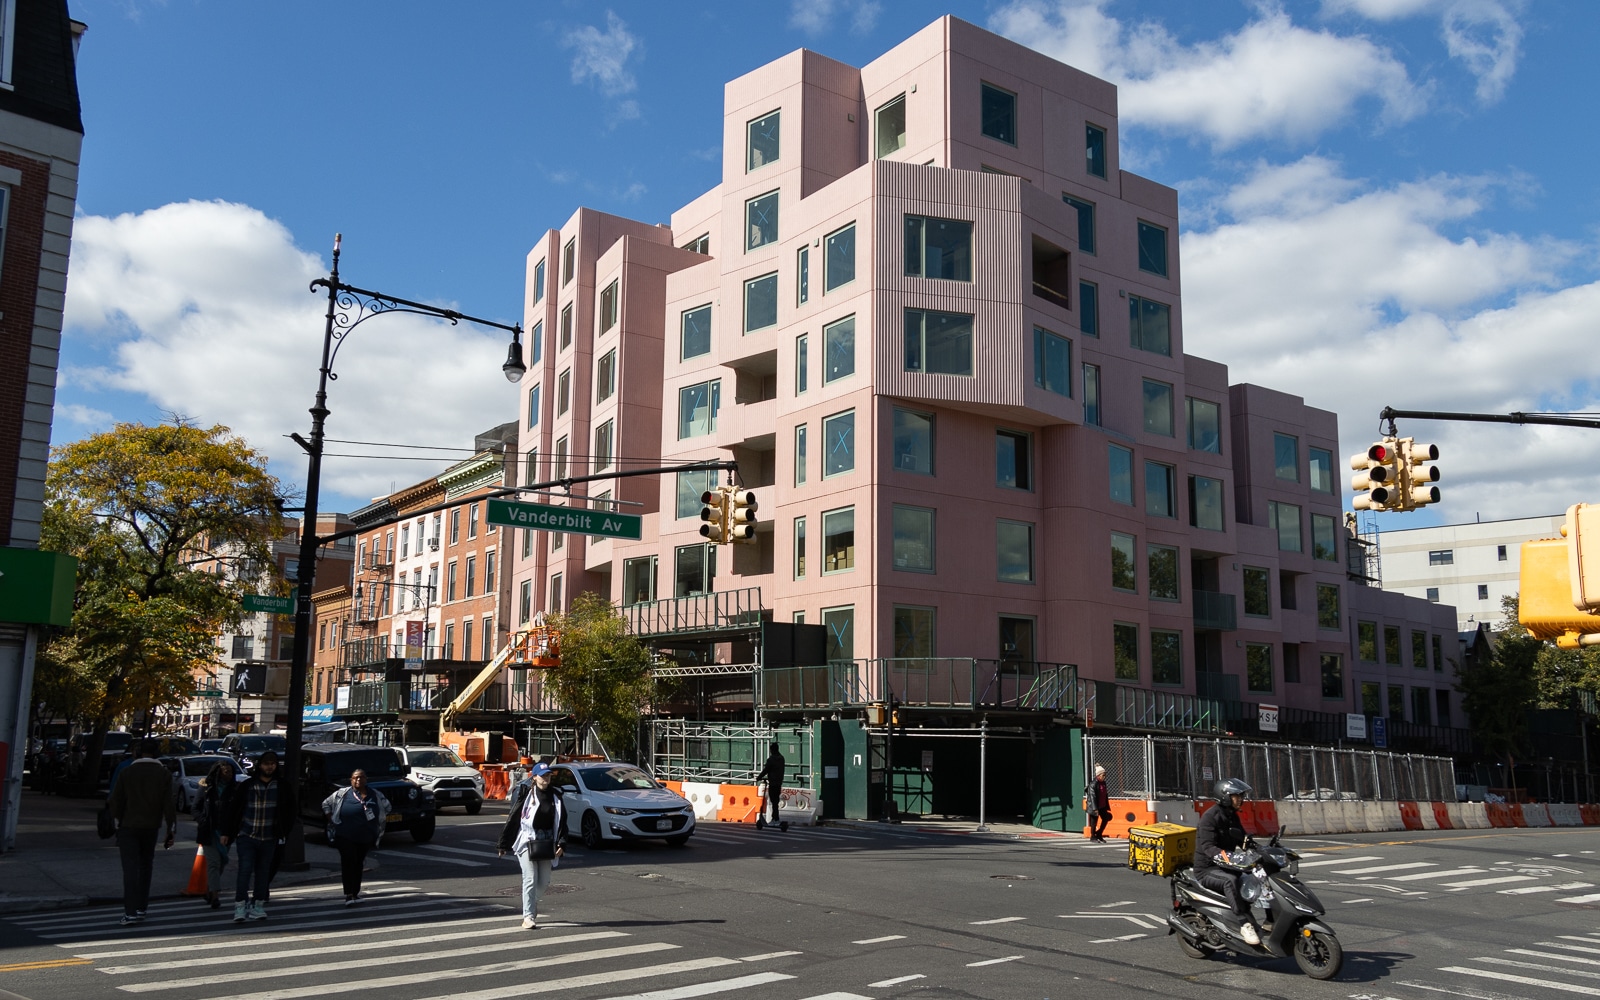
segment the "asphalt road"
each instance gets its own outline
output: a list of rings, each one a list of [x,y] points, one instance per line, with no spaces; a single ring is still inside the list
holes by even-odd
[[[540,931],[519,929],[516,865],[493,854],[499,818],[490,805],[481,816],[447,815],[431,845],[413,845],[404,834],[387,840],[369,877],[370,899],[344,909],[336,879],[275,892],[267,923],[238,926],[193,899],[156,903],[146,925],[122,929],[117,907],[21,915],[0,920],[0,989],[34,1000],[125,997],[153,991],[165,1000],[276,999],[341,995],[418,1000],[492,1000],[548,993],[578,1000],[720,996],[781,1000],[917,997],[1046,998],[1091,994],[1097,999],[1172,997],[1199,1000],[1244,992],[1271,997],[1355,1000],[1557,1000],[1600,995],[1600,840],[1591,830],[1442,831],[1292,839],[1305,856],[1302,875],[1322,898],[1345,949],[1345,970],[1330,983],[1309,981],[1287,960],[1185,959],[1159,920],[1168,899],[1166,881],[1126,871],[1123,850],[1070,839],[1009,839],[924,833],[911,829],[792,828],[788,833],[719,826],[705,828],[682,850],[656,844],[592,853],[574,844],[544,903]]]

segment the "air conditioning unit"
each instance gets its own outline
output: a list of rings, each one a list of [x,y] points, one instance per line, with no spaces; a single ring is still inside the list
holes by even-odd
[[[428,540],[428,546],[431,551],[438,551],[440,544],[439,537],[433,537]]]

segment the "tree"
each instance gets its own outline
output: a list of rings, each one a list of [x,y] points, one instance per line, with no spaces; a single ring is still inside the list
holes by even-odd
[[[216,663],[215,641],[224,626],[238,623],[242,587],[237,575],[212,571],[230,562],[249,569],[270,563],[270,541],[281,531],[284,494],[278,480],[266,472],[266,459],[222,425],[201,429],[178,417],[162,425],[119,424],[112,430],[54,449],[47,477],[42,546],[79,557],[73,623],[48,641],[41,657],[42,690],[70,701],[94,725],[82,773],[97,776],[104,735],[119,717],[181,704],[193,693],[195,669]]]
[[[1486,752],[1506,760],[1510,774],[1514,755],[1526,748],[1528,712],[1537,696],[1535,665],[1544,650],[1545,643],[1524,633],[1516,634],[1509,630],[1501,634],[1489,659],[1459,671],[1456,687],[1463,695],[1463,707],[1471,720],[1474,735]]]
[[[651,652],[627,631],[626,622],[608,598],[596,593],[579,593],[566,613],[552,616],[550,623],[560,636],[560,665],[551,670],[550,684],[560,703],[573,715],[579,743],[591,725],[603,744],[615,754],[630,755],[635,748],[640,715],[650,699],[652,681],[650,676]]]

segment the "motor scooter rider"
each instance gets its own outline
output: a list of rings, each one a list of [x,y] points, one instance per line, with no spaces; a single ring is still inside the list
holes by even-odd
[[[1207,811],[1198,822],[1194,863],[1194,875],[1200,883],[1222,894],[1241,918],[1240,937],[1254,947],[1262,943],[1258,930],[1251,919],[1249,909],[1240,895],[1239,887],[1242,871],[1217,866],[1219,861],[1227,862],[1229,852],[1244,847],[1248,839],[1239,816],[1239,811],[1252,787],[1238,778],[1225,778],[1215,785],[1217,806]]]

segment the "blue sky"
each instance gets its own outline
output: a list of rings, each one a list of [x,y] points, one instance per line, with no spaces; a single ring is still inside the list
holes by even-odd
[[[1026,0],[934,6],[906,2],[672,3],[481,2],[470,4],[73,0],[72,15],[89,23],[78,70],[86,127],[55,438],[60,444],[124,420],[157,420],[168,410],[237,428],[296,484],[304,462],[283,434],[307,431],[322,317],[306,283],[325,271],[334,231],[344,232],[344,280],[507,322],[519,319],[526,253],[536,237],[583,205],[656,223],[717,182],[723,82],[801,46],[860,66],[944,12],[998,31],[1120,85],[1124,167],[1180,189],[1187,350],[1229,364],[1234,380],[1266,383],[1338,412],[1347,453],[1365,448],[1382,404],[1444,410],[1596,410],[1600,356],[1591,350],[1599,307],[1594,52],[1600,51],[1600,7],[1556,0],[1313,0],[1275,4]],[[516,393],[498,374],[505,338],[395,317],[363,326],[345,349],[330,400],[330,437],[466,449],[472,434],[515,415]],[[1441,443],[1446,503],[1435,513],[1385,521],[1387,527],[1549,513],[1600,496],[1600,433],[1417,423],[1401,429]],[[331,457],[325,468],[324,509],[350,508],[438,469],[442,463]]]

